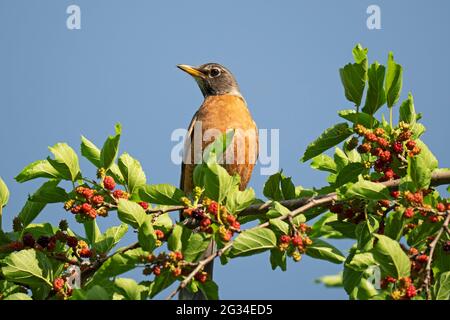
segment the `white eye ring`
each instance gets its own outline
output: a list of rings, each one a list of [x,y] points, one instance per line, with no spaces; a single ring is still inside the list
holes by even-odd
[[[217,68],[212,68],[210,71],[209,75],[211,76],[209,77],[213,77],[212,78],[220,76],[221,72],[221,70]]]

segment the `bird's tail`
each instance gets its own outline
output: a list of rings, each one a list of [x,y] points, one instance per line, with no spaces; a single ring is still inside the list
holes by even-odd
[[[199,290],[195,293],[192,292],[185,288],[184,288],[180,291],[179,296],[179,300],[207,300],[206,296]],[[212,239],[208,247],[202,255],[200,259],[201,260],[202,260],[216,252],[216,245],[214,239]],[[212,279],[213,274],[213,270],[214,260],[213,260],[205,266],[204,271],[208,273],[209,278]]]

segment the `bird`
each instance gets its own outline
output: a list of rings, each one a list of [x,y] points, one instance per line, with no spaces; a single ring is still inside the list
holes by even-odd
[[[179,63],[177,67],[192,76],[199,86],[204,99],[200,107],[194,115],[189,125],[185,141],[183,158],[181,170],[180,188],[187,194],[191,193],[194,187],[193,174],[195,167],[198,162],[196,157],[201,156],[203,152],[215,139],[202,139],[201,148],[195,148],[194,136],[201,134],[202,138],[210,129],[223,134],[233,130],[235,134],[232,139],[231,144],[234,148],[234,157],[230,163],[226,162],[222,164],[230,175],[238,174],[240,178],[239,189],[244,191],[250,180],[258,154],[259,143],[258,138],[258,129],[234,76],[228,69],[217,63],[207,63],[196,67]],[[200,293],[192,294],[186,290],[181,290],[179,299],[200,300],[206,298]],[[203,255],[205,257],[213,253],[215,245],[212,240],[210,245]],[[205,269],[212,278],[213,264],[209,263]],[[244,139],[239,143],[238,133],[244,133]]]

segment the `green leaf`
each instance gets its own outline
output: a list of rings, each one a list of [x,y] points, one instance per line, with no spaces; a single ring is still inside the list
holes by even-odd
[[[24,227],[25,227],[33,221],[39,214],[44,208],[47,204],[43,203],[27,201],[24,206],[20,212],[18,216]]]
[[[343,285],[343,278],[342,274],[339,274],[335,275],[329,275],[323,276],[319,278],[315,279],[315,282],[324,284],[327,288],[342,287]]]
[[[182,205],[181,197],[185,197],[184,192],[174,186],[167,184],[158,184],[156,185],[146,185],[141,189],[139,190],[139,194],[142,200],[145,201],[156,204],[167,205]]]
[[[272,270],[276,270],[278,266],[282,271],[286,271],[287,269],[286,256],[286,252],[281,251],[277,248],[270,250],[270,261],[272,269]]]
[[[397,241],[393,240],[387,236],[374,234],[378,241],[376,243],[372,251],[375,260],[379,265],[382,271],[387,275],[391,276],[395,278],[406,277],[410,277],[410,261],[408,257],[404,252]]]
[[[378,109],[386,102],[386,94],[383,86],[384,82],[385,72],[385,67],[376,62],[369,67],[368,73],[368,81],[369,85],[365,105],[362,111],[370,115],[375,114]]]
[[[365,69],[367,70],[367,56],[368,50],[367,48],[363,48],[360,44],[357,44],[352,51],[352,54],[354,59],[356,63],[365,65]]]
[[[235,132],[234,130],[228,130],[227,132],[219,136],[211,143],[207,145],[203,152],[203,162],[208,164],[211,163],[224,163],[224,158],[226,154],[226,151],[231,143],[233,139]]]
[[[322,153],[330,148],[335,146],[350,136],[352,132],[347,123],[339,123],[323,132],[320,137],[310,144],[308,146],[301,160],[304,162]]]
[[[122,224],[119,226],[115,226],[107,229],[105,233],[101,235],[97,241],[95,242],[94,247],[98,253],[106,254],[107,253],[114,248],[123,237],[128,230],[128,224]]]
[[[0,209],[6,205],[8,203],[9,199],[9,191],[6,185],[0,176]]]
[[[233,257],[240,256],[247,256],[262,252],[274,248],[277,244],[276,235],[272,230],[264,228],[260,228],[258,229],[253,229],[240,233],[236,238],[233,246],[230,253]]]
[[[226,206],[229,211],[233,213],[237,213],[245,209],[252,204],[255,200],[255,191],[251,188],[250,188],[243,191],[236,190],[230,193],[227,197],[226,202]]]
[[[322,171],[327,171],[332,173],[336,173],[336,165],[333,159],[327,155],[325,154],[320,154],[312,159],[310,166],[314,169]]]
[[[139,161],[133,158],[129,154],[125,153],[121,155],[118,161],[118,165],[128,187],[128,189],[131,194],[135,194],[139,189],[145,186],[146,182],[146,176],[143,170]]]
[[[121,132],[121,128],[120,124],[116,124],[115,131],[116,129],[116,134],[113,136],[109,136],[105,142],[101,150],[100,159],[101,167],[108,169],[111,167],[115,160],[118,154]]]
[[[19,293],[15,293],[4,298],[3,300],[32,300],[32,298],[28,295],[24,293],[18,292]]]
[[[100,157],[101,152],[99,148],[92,142],[83,136],[81,138],[81,154],[87,159],[95,166],[98,168],[102,167],[101,166],[101,162]]]
[[[183,229],[182,225],[178,224],[176,224],[173,229],[167,241],[168,243],[168,249],[171,251],[181,251],[182,249],[182,237],[184,229]]]
[[[356,197],[371,200],[381,200],[390,198],[390,193],[387,187],[380,183],[377,183],[365,180],[361,180],[350,186],[345,195],[346,198]]]
[[[279,203],[280,202],[274,201],[272,204],[271,209],[266,213],[266,217],[270,219],[272,219],[280,217],[286,215],[290,213],[290,210]]]
[[[40,178],[61,178],[60,173],[52,166],[48,160],[39,160],[30,164],[23,169],[15,178],[16,182],[22,183],[33,179]]]
[[[432,171],[438,167],[438,162],[437,160],[425,144],[422,141],[418,140],[416,142],[421,151],[419,154],[413,157],[408,157],[408,175],[411,179],[412,184],[413,183],[417,190],[422,189],[427,189],[429,186],[431,181]]]
[[[189,237],[187,237],[182,241],[183,245],[182,250],[185,260],[189,262],[193,262],[198,260],[209,246],[211,242],[211,236],[200,233],[191,233]]]
[[[199,283],[199,288],[207,300],[219,300],[219,289],[217,285],[214,281],[210,280],[206,281],[208,282],[203,283]]]
[[[355,182],[358,180],[358,176],[363,173],[366,169],[364,165],[363,164],[359,162],[354,162],[356,163],[350,163],[347,165],[337,174],[335,186],[339,187],[349,182]]]
[[[31,286],[32,288],[43,287],[48,289],[52,287],[51,276],[52,275],[47,273],[50,272],[51,268],[50,262],[44,253],[31,249],[10,253],[3,261],[4,267],[2,268],[2,272],[6,280]]]
[[[394,61],[393,53],[391,51],[388,56],[387,70],[385,84],[386,99],[388,107],[391,108],[398,102],[402,88],[402,75],[403,73],[402,66],[398,64]]]
[[[446,272],[445,272],[440,275],[439,279],[435,285],[434,289],[435,295],[435,299],[438,300],[450,300],[450,271]]]
[[[318,239],[312,239],[313,243],[307,247],[306,254],[313,258],[324,260],[337,264],[339,264],[346,260],[341,252],[336,248],[330,244],[322,240]]]
[[[145,299],[146,293],[147,288],[145,286],[137,284],[135,280],[127,278],[116,278],[114,282],[116,288],[119,293],[123,296],[125,300],[141,300]]]
[[[65,143],[58,143],[48,149],[54,154],[54,159],[47,158],[47,160],[59,173],[62,178],[66,180],[74,181],[78,178],[80,173],[80,169],[77,155],[71,147]]]
[[[279,171],[269,177],[267,181],[265,183],[263,189],[263,194],[268,198],[276,201],[280,201],[283,200],[283,196],[282,191],[280,187],[280,184],[282,179],[282,175]]]
[[[120,199],[118,203],[118,216],[121,221],[132,226],[133,228],[137,229],[144,221],[146,217],[146,214],[143,208],[139,204],[124,199]]]
[[[402,121],[409,124],[414,125],[416,122],[416,115],[414,105],[414,101],[413,97],[411,93],[409,93],[408,96],[407,100],[406,100],[401,104],[399,112],[400,112],[399,121]]]
[[[367,73],[367,57],[364,57],[364,50],[354,50],[354,57],[356,61],[357,58],[357,63],[348,64],[339,70],[341,81],[344,87],[345,91],[345,95],[348,100],[352,102],[357,106],[361,105],[361,101],[363,94],[365,86]]]
[[[139,226],[138,233],[138,240],[142,248],[146,251],[152,252],[155,248],[157,239],[155,233],[154,228],[153,230],[152,220],[150,216],[146,216],[144,222]]]
[[[95,285],[87,289],[78,289],[74,290],[72,295],[71,300],[111,300],[111,294],[103,287],[99,285]]]
[[[269,221],[271,226],[276,229],[283,234],[289,234],[289,224],[279,219],[270,219]]]
[[[281,188],[283,196],[284,199],[287,200],[294,199],[296,196],[296,188],[292,181],[292,178],[290,177],[286,177],[282,176],[281,183]]]
[[[220,203],[224,200],[233,184],[233,179],[228,173],[225,168],[217,164],[208,164],[204,171],[204,179],[205,195],[210,198]]]
[[[358,253],[354,255],[350,261],[345,264],[348,267],[356,271],[363,271],[372,266],[377,264],[374,257],[372,253],[368,252],[363,252],[365,253]]]
[[[68,201],[69,197],[66,191],[62,188],[58,187],[60,180],[51,180],[44,183],[29,199],[29,200],[33,202],[52,203],[56,203]]]
[[[95,219],[91,219],[83,223],[87,240],[88,240],[89,244],[94,244],[98,241],[99,241],[102,235],[100,230]]]
[[[338,112],[339,116],[355,124],[360,124],[367,128],[374,127],[378,126],[378,120],[376,120],[373,116],[366,113],[362,112],[357,113],[356,110],[352,109],[348,109],[346,110],[342,110]]]
[[[379,227],[379,223],[377,219],[372,215],[368,215],[368,218],[359,224],[358,225],[355,231],[358,240],[357,245],[357,249],[364,250],[364,251],[369,250],[372,248],[373,233],[377,231]]]
[[[175,282],[175,278],[174,278],[169,270],[165,270],[161,272],[161,274],[157,277],[156,277],[151,287],[150,296],[151,299],[163,290],[168,287],[174,282]]]
[[[403,234],[403,228],[405,224],[405,219],[403,219],[403,211],[398,211],[396,210],[391,212],[385,220],[385,230],[384,234],[394,240],[399,241]]]

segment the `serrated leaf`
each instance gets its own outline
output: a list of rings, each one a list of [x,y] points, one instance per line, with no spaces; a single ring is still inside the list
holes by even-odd
[[[394,61],[393,53],[391,51],[388,56],[387,70],[385,84],[386,99],[388,107],[391,108],[398,102],[401,93],[402,87],[402,77],[403,73],[402,66],[398,64]]]
[[[408,157],[408,167],[407,171],[412,183],[413,183],[417,190],[422,189],[427,189],[429,186],[431,181],[432,171],[438,167],[438,162],[437,160],[425,144],[421,140],[417,140],[416,143],[421,150],[419,154],[413,157]]]
[[[336,173],[336,165],[333,159],[327,155],[325,154],[320,154],[312,159],[310,166],[314,169],[322,171],[327,171],[332,173]]]
[[[230,255],[235,257],[240,256],[247,256],[262,252],[276,247],[277,242],[276,237],[273,231],[269,229],[263,228],[254,229],[242,232],[236,238],[233,246],[231,250]]]
[[[145,186],[146,182],[146,176],[139,161],[133,158],[129,154],[125,153],[121,155],[118,161],[118,165],[128,187],[128,189],[131,194],[135,194],[139,189]]]
[[[395,278],[406,277],[410,277],[410,261],[408,257],[402,249],[399,243],[386,236],[374,234],[378,241],[376,243],[372,251],[375,260],[378,264],[383,272],[387,275],[391,276]]]
[[[435,295],[435,299],[438,300],[450,300],[450,271],[441,274],[438,281],[437,282],[434,289]]]
[[[52,180],[45,182],[32,196],[28,199],[33,202],[54,203],[64,202],[69,199],[67,192],[62,188],[57,186],[61,180]]]
[[[123,199],[120,199],[118,203],[118,216],[121,221],[132,226],[133,228],[137,229],[144,221],[146,217],[146,214],[143,208],[138,204],[134,202]]]
[[[276,270],[278,266],[282,271],[286,271],[287,269],[286,256],[286,252],[281,251],[277,248],[270,250],[270,261],[272,269],[272,270]]]
[[[368,89],[367,93],[366,102],[362,110],[364,112],[370,115],[375,114],[378,109],[386,102],[386,94],[384,88],[385,67],[376,62],[369,67],[368,73]]]
[[[202,255],[209,246],[211,242],[211,237],[207,235],[200,233],[191,233],[191,235],[185,240],[183,242],[182,250],[185,260],[191,262],[197,261]]]
[[[349,262],[346,262],[346,266],[356,271],[363,271],[367,269],[367,268],[371,266],[376,265],[376,262],[374,257],[372,253],[368,252],[363,252],[365,253],[359,253],[355,254]]]
[[[339,70],[341,81],[344,87],[345,91],[345,95],[347,99],[352,102],[357,106],[361,105],[361,101],[363,94],[365,86],[366,80],[366,74],[367,70],[365,66],[365,62],[360,63],[349,63]]]
[[[318,239],[312,239],[313,243],[307,247],[306,254],[313,258],[324,260],[337,264],[339,264],[346,260],[341,252],[336,248],[330,244],[322,240]]]
[[[139,226],[138,233],[138,239],[139,243],[141,246],[145,251],[151,252],[155,249],[157,239],[155,233],[154,228],[153,230],[152,220],[150,216],[146,216],[143,223]]]
[[[416,122],[416,115],[414,105],[414,101],[413,97],[411,93],[409,93],[408,96],[407,100],[404,101],[401,105],[399,111],[400,115],[399,117],[399,121],[402,121],[409,124],[414,125]]]
[[[308,146],[301,160],[304,162],[311,159],[343,141],[351,135],[352,131],[349,127],[347,123],[339,123],[334,126],[329,128],[322,133],[320,137],[310,144]]]
[[[346,198],[356,197],[371,200],[382,200],[390,198],[390,193],[387,187],[380,183],[377,183],[365,180],[361,180],[350,186],[345,195]]]
[[[58,172],[61,177],[66,180],[74,181],[78,178],[80,173],[80,169],[77,155],[71,147],[65,143],[58,143],[48,149],[54,154],[54,159],[48,158],[47,160]]]
[[[91,245],[95,243],[100,239],[102,235],[100,230],[95,219],[91,219],[83,223],[85,231],[86,237],[86,238]]]
[[[5,297],[3,300],[32,300],[32,298],[28,295],[24,293],[18,292]]]
[[[170,251],[181,251],[182,249],[182,237],[184,229],[183,229],[182,225],[178,224],[176,224],[172,230],[172,231],[167,241],[168,243],[168,247]]]
[[[18,216],[24,227],[25,227],[33,221],[39,214],[44,208],[47,204],[43,203],[27,201],[24,206],[20,212]]]
[[[224,200],[228,193],[230,189],[234,184],[233,182],[234,180],[222,166],[213,163],[207,165],[204,171],[204,179],[205,195],[210,198],[220,203]]]
[[[276,229],[283,234],[289,234],[289,224],[279,219],[270,219],[269,221],[271,226]]]
[[[207,300],[219,300],[219,289],[217,285],[214,281],[210,280],[204,283],[199,283],[199,288]]]
[[[121,128],[120,124],[117,124],[115,128],[117,133],[113,136],[109,136],[105,142],[101,150],[100,159],[101,166],[105,169],[109,169],[114,162],[118,154],[119,145],[120,141],[121,133]]]
[[[233,213],[237,213],[245,209],[252,204],[255,200],[255,191],[251,188],[250,188],[243,191],[236,190],[230,193],[227,197],[226,202],[226,206],[229,211]]]
[[[23,169],[15,178],[16,182],[22,183],[33,179],[40,178],[61,178],[60,173],[52,166],[48,160],[39,160],[30,164]]]
[[[405,224],[405,219],[403,219],[403,211],[398,211],[396,210],[391,212],[385,220],[385,227],[384,234],[394,240],[399,241],[403,234],[403,228]]]
[[[185,193],[179,189],[174,186],[167,184],[159,184],[155,185],[146,185],[141,189],[139,190],[139,194],[142,200],[145,201],[156,204],[167,205],[182,205],[183,203],[181,200],[182,197],[185,197]]]
[[[128,230],[128,224],[121,224],[120,226],[116,226],[108,228],[105,233],[101,235],[99,239],[95,242],[94,247],[98,253],[103,253],[103,254],[107,253],[117,245],[120,240],[121,240]]]
[[[101,152],[99,148],[92,142],[83,136],[81,138],[81,152],[82,156],[89,160],[92,164],[98,168],[102,167],[101,166],[101,162],[100,157]]]
[[[378,126],[379,121],[372,116],[364,112],[358,112],[357,114],[356,110],[350,109],[346,109],[348,110],[342,110],[338,112],[339,116],[355,124],[360,124],[367,128],[375,127]]]
[[[0,209],[6,205],[8,203],[9,199],[9,190],[1,177],[0,178]]]
[[[146,293],[147,288],[143,285],[139,285],[135,280],[127,278],[116,278],[114,282],[116,288],[119,293],[123,296],[125,300],[141,300],[145,299]]]
[[[366,169],[364,165],[363,164],[358,162],[353,162],[355,163],[350,163],[340,170],[336,178],[335,187],[339,187],[349,182],[355,182],[358,180],[358,176],[363,173]]]

